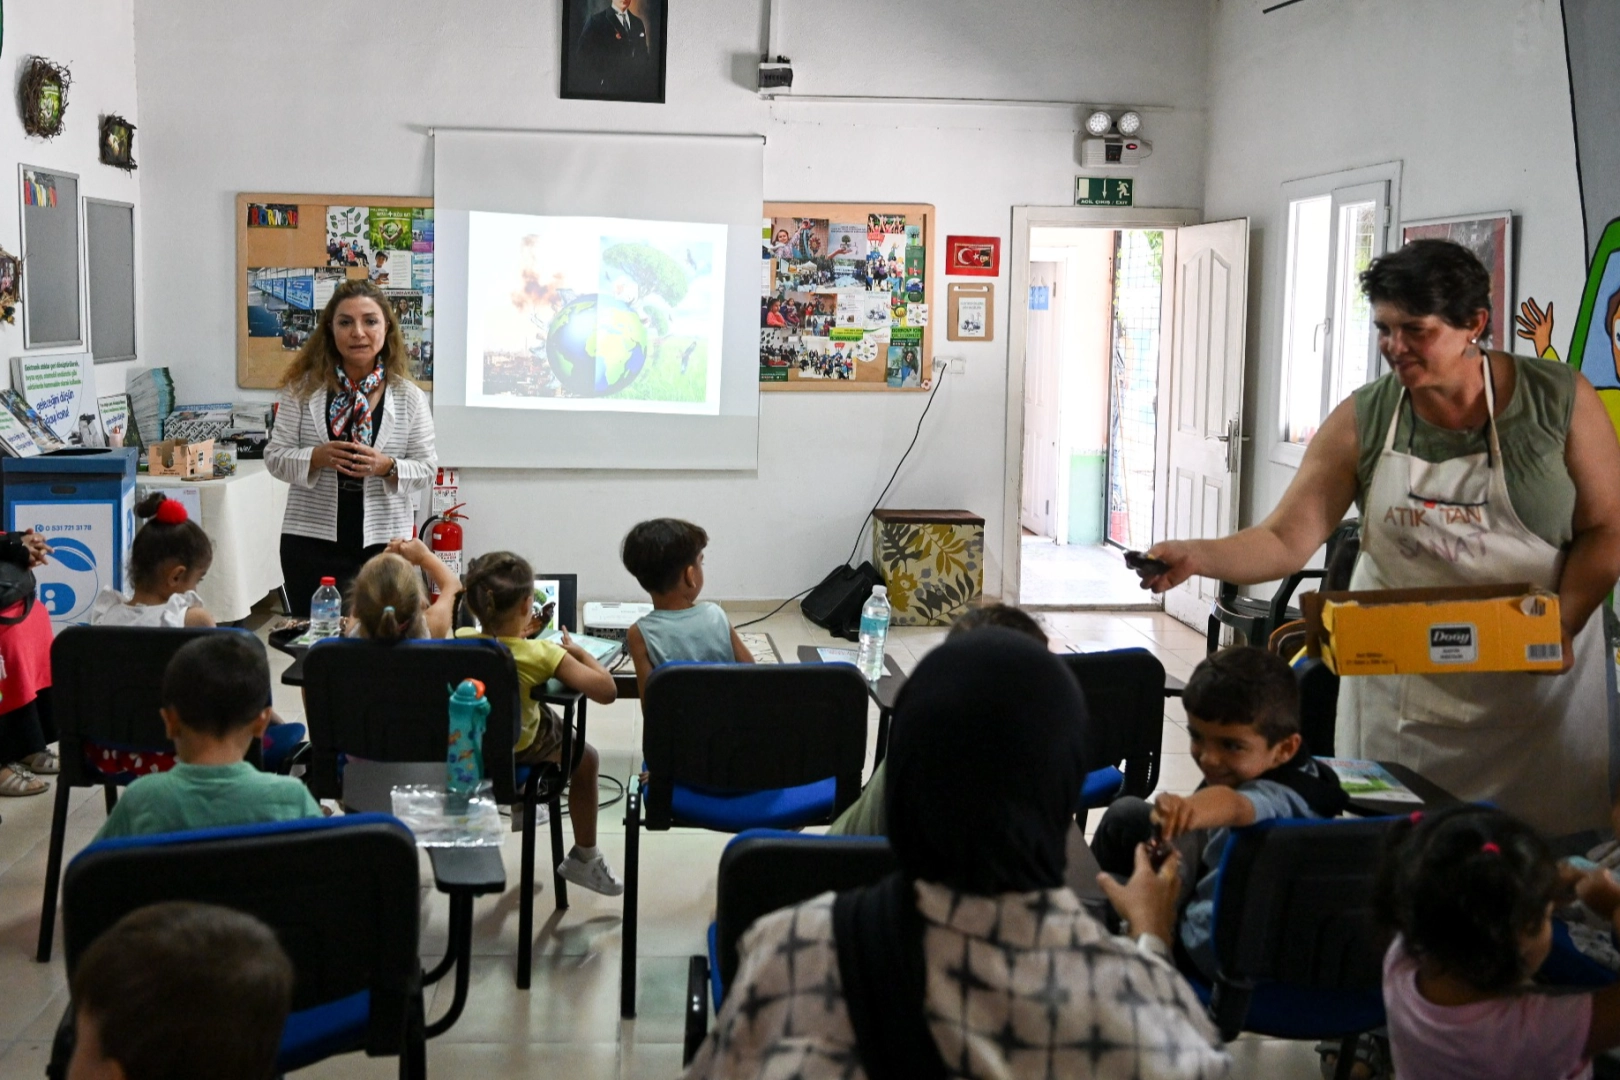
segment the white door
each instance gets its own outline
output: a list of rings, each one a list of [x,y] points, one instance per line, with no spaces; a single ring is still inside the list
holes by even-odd
[[[1031,262],[1029,279],[1033,296],[1041,289],[1044,305],[1032,304],[1028,313],[1025,388],[1025,439],[1021,523],[1027,529],[1042,537],[1056,537],[1057,465],[1060,426],[1058,368],[1060,339],[1056,297],[1059,264],[1052,262]]]
[[[1231,534],[1238,520],[1239,482],[1242,453],[1242,404],[1245,334],[1248,232],[1247,218],[1179,228],[1174,262],[1173,331],[1168,387],[1162,386],[1158,401],[1158,423],[1168,433],[1166,536],[1175,539],[1212,539]],[[1165,612],[1197,629],[1204,630],[1220,583],[1196,576],[1165,595]]]

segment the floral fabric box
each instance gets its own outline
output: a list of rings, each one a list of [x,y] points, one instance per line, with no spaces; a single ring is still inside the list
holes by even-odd
[[[982,596],[983,572],[984,518],[963,510],[880,510],[875,511],[873,562],[885,579],[892,611],[891,624],[898,626],[948,625]]]

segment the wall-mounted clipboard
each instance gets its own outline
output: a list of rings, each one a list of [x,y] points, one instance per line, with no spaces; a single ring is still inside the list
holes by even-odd
[[[947,288],[947,339],[953,341],[994,341],[994,283],[950,283]]]

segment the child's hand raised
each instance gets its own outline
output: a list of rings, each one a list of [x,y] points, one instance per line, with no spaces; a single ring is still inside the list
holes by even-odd
[[[437,558],[432,552],[420,539],[414,538],[409,539],[397,538],[389,541],[386,548],[386,553],[400,555],[413,565],[422,566],[427,559]]]
[[[1165,840],[1172,841],[1196,827],[1194,805],[1185,797],[1169,794],[1161,794],[1156,798],[1152,816],[1153,822],[1160,827]]]
[[[1136,848],[1134,870],[1128,882],[1122,886],[1110,873],[1098,874],[1098,882],[1115,910],[1129,923],[1133,934],[1152,933],[1168,945],[1173,941],[1175,917],[1181,886],[1179,874],[1179,854],[1173,852],[1157,872],[1153,870],[1146,843]]]

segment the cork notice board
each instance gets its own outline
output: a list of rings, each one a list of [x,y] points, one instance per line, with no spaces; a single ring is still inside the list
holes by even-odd
[[[236,198],[236,269],[237,383],[244,388],[275,388],[289,362],[308,337],[338,281],[371,276],[393,302],[405,338],[412,378],[428,390],[432,384],[433,246],[432,200],[428,198],[246,193]]]
[[[837,203],[765,203],[762,231],[763,276],[760,309],[760,387],[762,391],[845,391],[924,390],[931,385],[932,302],[934,289],[928,261],[934,246],[935,210],[930,204]]]

